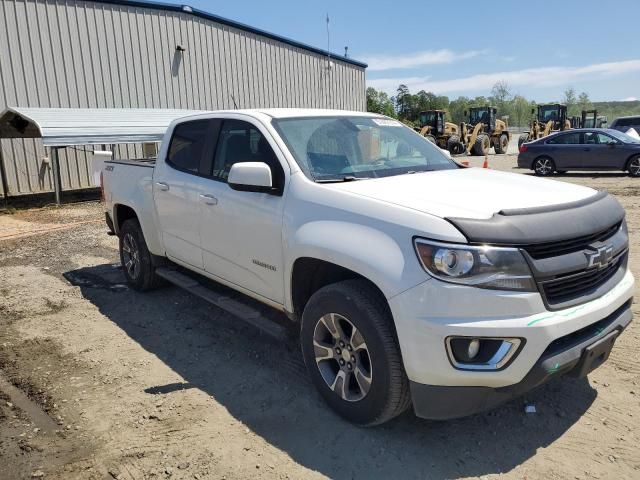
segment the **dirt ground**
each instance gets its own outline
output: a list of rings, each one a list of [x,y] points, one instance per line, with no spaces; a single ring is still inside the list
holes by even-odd
[[[428,479],[495,477],[538,479],[640,479],[640,323],[636,320],[620,338],[608,362],[584,380],[562,379],[489,413],[455,421],[433,422],[417,419],[411,411],[381,427],[361,430],[337,418],[323,403],[307,380],[296,343],[279,344],[250,326],[177,288],[169,287],[144,295],[126,288],[119,266],[116,238],[107,236],[99,203],[84,203],[55,208],[24,210],[0,216],[0,478],[115,479],[357,478]],[[555,179],[609,189],[627,209],[632,248],[631,269],[640,273],[640,180],[616,173],[575,173]],[[514,155],[489,156],[490,167],[517,172]],[[534,404],[538,413],[525,414],[524,403]]]

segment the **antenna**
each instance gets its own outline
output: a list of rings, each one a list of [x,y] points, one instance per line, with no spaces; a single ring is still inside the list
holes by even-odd
[[[234,94],[230,94],[231,98],[233,102],[235,110],[236,109],[238,109],[238,107],[235,99],[233,95]]]
[[[344,57],[347,58],[348,58],[348,48],[350,47],[346,46],[344,48]]]

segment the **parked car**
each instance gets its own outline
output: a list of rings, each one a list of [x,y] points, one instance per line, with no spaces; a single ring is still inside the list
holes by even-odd
[[[640,133],[640,116],[628,116],[616,118],[611,124],[609,128],[617,130],[625,133],[632,128],[636,130],[636,132]]]
[[[384,423],[412,405],[417,416],[434,419],[454,418],[489,409],[566,373],[584,376],[606,360],[615,341],[630,322],[634,279],[628,268],[628,236],[624,210],[612,195],[577,185],[458,165],[436,146],[395,120],[375,114],[326,110],[262,109],[204,113],[175,120],[168,129],[156,162],[106,161],[102,177],[107,224],[118,237],[124,275],[132,289],[150,290],[166,279],[266,330],[265,305],[284,313],[300,337],[302,353],[312,382],[329,405],[348,420],[365,426]]]
[[[632,176],[636,177],[640,176],[640,141],[616,130],[610,129],[575,129],[557,133],[520,146],[518,158],[518,167],[533,170],[538,176],[548,176],[555,172],[564,173],[569,170],[616,170],[627,171]]]

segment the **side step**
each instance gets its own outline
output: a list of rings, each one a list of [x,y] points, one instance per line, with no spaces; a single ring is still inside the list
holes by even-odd
[[[236,299],[229,297],[203,285],[191,276],[170,268],[164,267],[156,268],[156,274],[164,279],[177,286],[184,289],[208,302],[248,323],[279,340],[284,341],[288,338],[288,332],[286,328],[265,317],[260,311]]]

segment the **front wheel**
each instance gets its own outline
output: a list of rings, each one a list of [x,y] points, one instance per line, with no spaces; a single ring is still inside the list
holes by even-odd
[[[640,177],[640,156],[635,156],[629,160],[627,167],[627,170],[632,177]]]
[[[155,274],[155,269],[152,264],[151,255],[147,247],[142,230],[138,221],[134,219],[128,219],[123,224],[119,232],[119,246],[122,269],[128,284],[135,290],[144,291],[156,288],[162,284],[162,279]]]
[[[536,175],[541,176],[548,176],[552,174],[555,170],[555,165],[552,159],[547,157],[542,157],[535,160],[532,167]]]
[[[393,326],[393,321],[387,303],[378,291],[365,280],[347,280],[323,287],[312,296],[305,307],[302,318],[301,343],[304,360],[312,382],[329,406],[340,415],[353,423],[365,426],[381,424],[402,413],[410,404],[409,388]]]
[[[479,134],[476,139],[475,143],[472,148],[472,153],[477,156],[483,156],[488,154],[491,147],[491,143],[489,135],[484,134]]]

